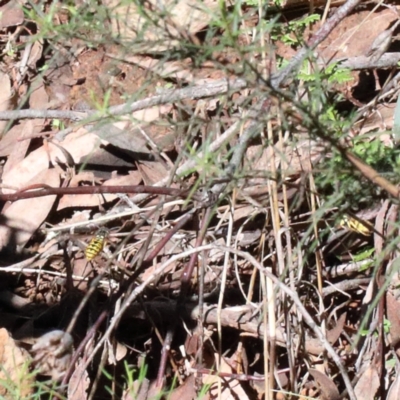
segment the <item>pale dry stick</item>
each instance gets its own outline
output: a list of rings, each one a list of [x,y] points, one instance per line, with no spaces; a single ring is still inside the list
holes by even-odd
[[[39,273],[54,276],[66,278],[67,277],[65,273],[63,273],[55,271],[43,271],[38,268],[30,268],[14,266],[12,265],[13,266],[0,267],[0,272],[12,272],[37,274]],[[75,280],[83,281],[87,281],[88,279],[81,276],[73,275],[72,274],[72,278]]]
[[[97,288],[100,282],[103,275],[103,274],[96,276],[90,284],[89,290],[85,293],[85,295],[81,301],[79,305],[71,319],[66,330],[67,333],[71,334],[74,328],[80,314],[94,292]]]
[[[316,214],[318,198],[316,197],[317,189],[315,183],[314,178],[312,173],[309,174],[309,179],[311,202],[312,220],[315,239],[318,245],[318,247],[315,253],[315,259],[317,271],[317,278],[319,305],[319,314],[321,317],[321,329],[323,334],[326,335],[326,321],[325,306],[323,300],[322,294],[323,286],[322,279],[323,259],[320,239],[318,227],[318,222],[315,218]],[[326,355],[324,355],[324,361],[325,367],[328,367],[328,360],[326,359]],[[312,171],[312,165],[310,160],[308,160],[310,167],[310,171]]]
[[[382,56],[387,51],[391,44],[393,37],[393,33],[394,31],[400,23],[400,19],[394,23],[392,27],[382,32],[377,36],[372,44],[370,49],[367,54],[371,59],[372,63],[378,61]]]
[[[375,6],[368,14],[360,24],[351,32],[350,36],[346,38],[340,46],[338,46],[338,50],[342,50],[357,32],[359,30],[360,30],[363,25],[368,22],[369,17],[374,14],[377,9],[384,3],[384,0],[380,0]]]
[[[293,256],[292,238],[290,226],[290,218],[289,216],[290,210],[288,202],[287,189],[286,185],[282,185],[283,205],[284,210],[282,214],[283,227],[279,233],[285,235],[286,239],[286,257],[285,270],[288,271],[289,281],[290,288],[295,292],[295,282]],[[290,322],[291,318],[290,313],[290,308],[285,298],[282,305],[286,329],[286,338],[288,353],[288,359],[290,375],[289,382],[294,383],[296,378],[294,372],[296,361],[292,349],[293,342],[292,341],[292,331],[290,328]],[[287,159],[284,155],[281,159],[281,169],[282,181],[285,181],[286,177],[286,171],[289,166],[287,162]],[[277,144],[280,154],[284,154],[284,143],[285,143],[282,129],[279,129],[279,139]],[[278,113],[277,118],[278,122],[278,126],[282,126],[282,122],[281,113]],[[295,388],[291,387],[292,391]]]
[[[217,307],[217,313],[218,319],[217,323],[218,341],[218,357],[216,358],[218,363],[217,367],[219,372],[222,366],[221,359],[223,354],[222,347],[222,329],[221,316],[223,305],[224,295],[226,287],[227,278],[229,265],[230,265],[230,253],[225,253],[224,261],[223,265],[219,295]],[[228,230],[226,238],[226,246],[230,247],[232,244],[233,221],[234,207],[233,199],[231,199],[228,223]],[[222,388],[222,383],[219,379],[218,388],[218,398],[221,398]]]
[[[139,125],[137,128],[153,151],[160,154],[167,165],[169,165],[170,168],[173,168],[174,165],[171,160],[168,156],[164,151],[160,151],[157,146],[155,142],[153,141],[151,137],[147,135],[147,133],[143,130],[141,126]]]
[[[329,12],[331,4],[331,0],[327,0],[327,2],[326,2],[322,18],[321,19],[321,24],[324,24],[327,18],[327,16]]]
[[[324,347],[331,356],[341,373],[347,390],[351,400],[357,400],[348,375],[342,363],[340,358],[326,338],[302,303],[296,292],[293,291],[288,287],[278,278],[266,270],[253,256],[246,252],[223,246],[219,246],[212,244],[202,246],[188,250],[172,257],[160,266],[143,282],[132,291],[122,305],[119,313],[114,316],[102,338],[101,338],[85,364],[84,369],[88,367],[95,355],[117,326],[126,310],[139,295],[155,280],[172,264],[181,259],[202,251],[219,250],[222,252],[228,252],[239,255],[245,259],[258,269],[263,274],[267,276],[277,286],[291,298],[298,308],[306,323],[322,343]]]
[[[255,278],[253,278],[255,274],[253,272],[247,295],[245,292],[241,280],[239,272],[238,260],[236,255],[234,255],[234,259],[235,273],[239,289],[242,294],[244,300],[246,300],[246,304],[251,304],[252,295],[254,290]],[[244,227],[254,218],[255,214],[256,213],[252,212],[241,225],[238,230],[235,241],[234,246],[235,250],[238,248],[240,239],[239,238],[242,232]],[[267,258],[261,257],[264,263],[268,257],[272,257],[276,254],[272,252]],[[254,269],[255,272],[258,273],[257,269]],[[264,247],[259,246],[260,249]]]
[[[265,332],[263,343],[264,347],[264,374],[269,378],[264,380],[265,399],[273,400],[274,396],[273,390],[274,386],[275,347],[275,328],[276,324],[275,315],[275,298],[274,291],[270,290],[271,286],[268,278],[266,278],[266,285],[263,278],[261,276],[261,281],[264,300],[263,311],[264,329],[269,328],[270,337],[268,338],[267,332]],[[264,80],[268,77],[267,62],[265,39],[260,21],[262,21],[263,10],[262,1],[258,0],[258,4],[259,24],[261,33],[260,38],[261,50],[261,56],[264,67],[262,72]],[[268,130],[268,137],[269,143],[273,143],[272,139],[272,125],[269,119],[267,124]],[[274,170],[275,166],[274,151],[272,151],[271,167],[273,179],[276,175]],[[271,207],[271,213],[273,222],[277,215],[277,212],[276,208]],[[262,126],[260,126],[260,131],[262,135]],[[270,59],[270,65],[272,62],[272,55]],[[268,185],[270,188],[270,180],[268,180]],[[275,188],[276,190],[276,182],[274,182]]]
[[[309,174],[309,179],[311,202],[311,208],[313,223],[313,228],[315,237],[318,244],[319,249],[321,245],[319,238],[318,221],[315,219],[317,207],[316,206],[317,201],[315,193],[317,193],[317,189],[315,185],[314,179],[312,174]],[[323,285],[322,282],[322,262],[323,258],[320,251],[316,251],[317,280],[319,293],[320,292],[321,294]],[[312,165],[310,159],[309,161],[310,171],[312,171]],[[320,310],[321,313],[324,310]]]
[[[268,380],[268,389],[269,399],[273,400],[275,358],[276,350],[276,317],[275,312],[276,308],[275,301],[275,293],[272,287],[272,282],[265,276],[266,283],[263,287],[264,295],[266,299],[266,305],[267,309],[263,308],[264,318],[266,322],[265,327],[269,329],[269,340],[265,334],[264,343],[264,353],[266,373],[268,372],[269,379],[266,379],[266,390]],[[268,120],[267,127],[268,142],[272,145],[271,160],[270,162],[272,179],[267,180],[273,232],[275,241],[278,271],[279,276],[283,276],[285,269],[285,259],[280,232],[279,234],[281,224],[279,212],[278,194],[276,178],[277,178],[276,159],[276,150],[273,144],[274,140],[273,135],[272,121]],[[267,362],[269,357],[269,369]],[[268,341],[270,349],[268,350]],[[270,357],[266,356],[270,353]]]
[[[40,270],[40,269],[20,267],[16,266],[8,266],[6,267],[0,267],[0,272],[12,272],[32,274],[40,274],[54,276],[61,277],[66,279],[68,274],[55,271]],[[88,281],[89,279],[82,276],[74,275],[70,276],[73,280],[80,281]],[[110,285],[110,281],[108,280],[100,280],[99,283],[104,286],[108,286]]]
[[[242,79],[237,79],[229,81],[225,79],[221,79],[213,82],[197,86],[194,85],[183,89],[173,89],[167,90],[161,94],[149,97],[148,98],[111,107],[107,110],[107,114],[93,110],[83,112],[73,111],[49,110],[22,110],[4,111],[0,112],[0,120],[13,120],[18,119],[41,118],[61,119],[82,120],[89,117],[89,120],[84,123],[92,123],[97,119],[112,116],[119,116],[159,105],[177,102],[181,100],[190,99],[194,100],[206,97],[221,95],[241,90],[249,86],[248,82]],[[58,132],[55,137],[58,141],[64,138],[62,132]]]
[[[340,63],[340,67],[347,68],[353,70],[359,70],[375,68],[381,69],[385,68],[396,67],[400,60],[400,52],[394,52],[392,53],[384,53],[378,61],[372,61],[371,58],[363,55],[362,56],[352,57],[345,59],[341,59],[335,61]]]
[[[85,221],[69,224],[67,224],[51,228],[46,229],[46,232],[50,232],[67,231],[78,227],[82,227],[86,226],[90,224],[102,224],[109,221],[120,218],[150,211],[155,210],[159,205],[158,203],[157,205],[141,208],[137,207],[137,209],[125,211],[119,213],[106,215],[89,221]],[[185,203],[184,200],[176,200],[162,204],[162,208],[167,208],[172,207],[176,205],[182,205]]]
[[[355,289],[363,285],[368,285],[374,277],[370,277],[366,278],[358,278],[347,280],[342,281],[334,284],[326,281],[330,286],[324,288],[322,292],[322,296],[325,297],[334,293],[339,292],[344,295],[352,299],[351,295],[347,293],[347,292]]]

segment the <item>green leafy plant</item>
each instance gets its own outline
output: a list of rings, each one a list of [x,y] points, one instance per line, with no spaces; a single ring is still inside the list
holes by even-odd
[[[303,45],[303,40],[304,34],[306,30],[309,26],[315,22],[319,21],[320,15],[316,14],[312,14],[304,17],[298,20],[291,21],[286,24],[275,24],[274,28],[271,33],[272,40],[280,40],[285,44],[290,45],[296,47]]]
[[[318,169],[322,172],[316,174],[316,181],[319,192],[331,195],[340,193],[342,198],[347,200],[346,206],[355,209],[360,208],[360,204],[370,203],[373,199],[381,197],[381,189],[369,181],[358,171],[354,170],[354,168],[341,152],[332,147],[332,155],[328,155],[320,165]],[[353,139],[352,146],[349,146],[352,152],[373,168],[380,174],[391,180],[395,183],[399,182],[400,170],[400,151],[399,149],[386,146],[380,139],[368,140],[364,137],[358,137]]]

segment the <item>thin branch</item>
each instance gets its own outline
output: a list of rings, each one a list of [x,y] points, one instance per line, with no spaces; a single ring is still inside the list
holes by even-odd
[[[105,112],[93,110],[89,110],[84,112],[55,110],[37,110],[33,109],[27,110],[22,110],[4,111],[0,112],[0,120],[10,120],[36,118],[46,118],[65,119],[80,120],[88,118],[92,121],[109,116],[117,116],[152,107],[159,105],[166,104],[188,99],[199,99],[207,97],[211,97],[237,91],[245,88],[250,84],[242,79],[228,80],[226,79],[216,80],[216,81],[198,86],[194,85],[188,88],[167,90],[160,94],[148,98],[111,107]]]
[[[189,194],[189,190],[183,190],[174,188],[139,185],[119,186],[86,186],[58,188],[42,185],[46,187],[38,188],[29,187],[11,194],[0,194],[0,201],[13,201],[32,198],[42,197],[50,195],[72,195],[95,194],[118,193],[145,193],[151,195],[158,195],[181,196],[185,197]],[[196,197],[195,193],[192,198]]]

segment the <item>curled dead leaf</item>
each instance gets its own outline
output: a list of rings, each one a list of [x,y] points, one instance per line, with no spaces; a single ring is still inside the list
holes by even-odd
[[[33,393],[34,376],[28,374],[29,370],[29,366],[31,359],[27,351],[22,348],[18,347],[5,328],[1,328],[0,332],[0,397],[3,399],[14,399],[13,395],[17,389],[22,399]]]
[[[55,330],[47,333],[39,338],[31,350],[34,355],[33,364],[39,369],[41,374],[51,376],[53,380],[57,381],[61,379],[69,366],[71,359],[73,348],[73,338],[69,333],[59,330]]]

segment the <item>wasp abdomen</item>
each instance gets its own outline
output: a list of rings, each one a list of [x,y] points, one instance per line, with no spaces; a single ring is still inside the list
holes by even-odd
[[[108,231],[103,228],[98,231],[95,237],[92,238],[85,250],[85,256],[88,262],[92,260],[103,250],[107,236],[108,236]]]

